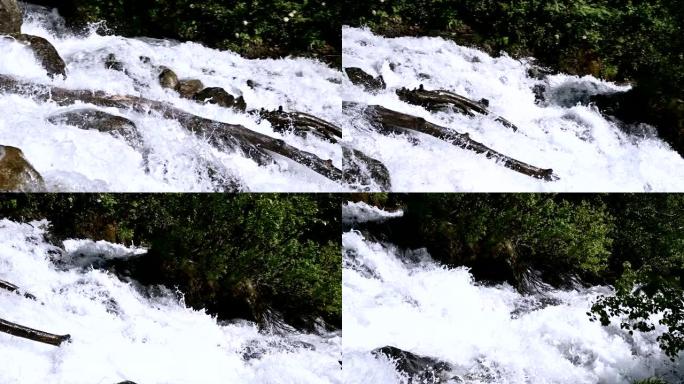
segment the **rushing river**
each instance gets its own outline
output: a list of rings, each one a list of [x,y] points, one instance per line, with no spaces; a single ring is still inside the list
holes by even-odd
[[[396,362],[381,354],[371,354],[374,349],[390,346],[448,363],[451,367],[447,380],[439,383],[461,383],[534,384],[545,383],[630,384],[633,380],[659,376],[673,383],[680,383],[684,378],[684,357],[672,363],[659,348],[656,338],[662,328],[650,333],[635,333],[631,336],[616,325],[604,327],[597,322],[591,322],[586,314],[597,294],[611,294],[608,287],[579,288],[565,291],[549,288],[537,295],[522,295],[509,285],[486,286],[476,282],[466,268],[447,268],[435,263],[426,252],[405,253],[390,244],[377,243],[355,229],[343,234],[343,260],[344,382],[351,384],[375,383],[379,384],[438,383],[413,380],[396,369]],[[346,223],[392,218],[388,214],[356,202],[345,207]]]
[[[345,138],[353,147],[385,164],[389,171],[394,191],[486,191],[609,191],[680,191],[684,189],[684,159],[656,136],[653,128],[648,126],[632,127],[628,134],[587,103],[591,95],[627,91],[629,87],[602,81],[590,76],[581,77],[559,74],[540,79],[529,76],[530,62],[515,60],[505,55],[495,58],[481,51],[461,46],[441,38],[384,38],[364,29],[345,27],[343,31],[343,67],[358,67],[372,76],[382,76],[387,88],[378,92],[369,92],[345,79],[342,88],[342,100],[383,106],[388,109],[421,117],[430,122],[468,134],[471,138],[515,159],[543,168],[552,168],[561,180],[550,182],[537,180],[510,170],[484,157],[429,136],[385,135],[372,128],[371,119],[350,112],[343,124]],[[493,115],[469,117],[461,114],[442,112],[431,113],[419,106],[406,104],[394,92],[403,87],[414,89],[422,85],[428,90],[448,90],[475,100],[488,99],[489,110],[515,124],[519,129],[516,133],[495,120]],[[545,86],[544,102],[535,102],[534,86]]]
[[[145,250],[89,240],[68,240],[58,246],[45,242],[47,221],[24,224],[0,220],[0,280],[11,282],[37,297],[37,301],[0,289],[0,318],[29,327],[56,334],[71,334],[72,341],[56,347],[0,333],[0,382],[4,384],[62,383],[79,384],[113,384],[126,380],[144,384],[232,383],[275,384],[316,384],[341,383],[340,352],[341,334],[337,332],[301,333],[283,326],[278,332],[260,332],[254,324],[247,322],[222,323],[207,313],[186,308],[172,292],[162,288],[149,295],[134,287],[135,282],[123,282],[108,272],[88,267],[99,260],[110,258],[136,257]]]
[[[333,123],[340,118],[339,85],[342,73],[316,60],[300,58],[249,60],[231,52],[210,49],[198,44],[144,38],[136,39],[97,34],[97,25],[76,34],[64,28],[64,22],[58,14],[42,7],[28,6],[21,32],[44,37],[53,44],[67,65],[67,79],[50,79],[29,49],[9,39],[0,39],[0,73],[23,80],[71,89],[99,90],[118,95],[132,95],[168,103],[187,112],[222,122],[242,125],[257,132],[280,139],[301,150],[312,153],[341,169],[342,154],[338,145],[314,137],[304,138],[288,133],[275,133],[270,123],[253,115],[210,104],[204,105],[181,97],[175,92],[161,87],[158,78],[160,65],[170,68],[181,78],[200,79],[206,87],[221,87],[233,95],[244,97],[248,110],[274,110],[283,105],[284,110],[308,113]],[[142,140],[141,147],[130,146],[125,140],[94,130],[84,130],[62,122],[50,123],[48,117],[83,105],[61,107],[53,102],[36,102],[27,91],[26,95],[0,94],[0,144],[18,147],[44,178],[49,190],[60,191],[211,191],[221,189],[221,179],[237,180],[242,189],[252,191],[340,191],[342,186],[292,161],[279,157],[273,165],[262,166],[238,153],[217,147],[183,129],[177,122],[155,114],[139,113],[130,110],[98,108],[129,119],[136,124]],[[111,53],[123,64],[126,73],[106,68],[104,63]]]

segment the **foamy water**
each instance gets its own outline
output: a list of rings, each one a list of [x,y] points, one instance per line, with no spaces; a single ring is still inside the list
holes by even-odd
[[[373,349],[391,346],[449,363],[454,369],[449,373],[450,383],[497,383],[501,384],[540,383],[570,384],[583,383],[628,384],[635,380],[658,375],[673,383],[684,381],[684,357],[671,362],[659,348],[656,338],[664,329],[660,326],[655,332],[629,334],[615,325],[604,327],[597,322],[591,322],[586,314],[597,295],[612,293],[607,286],[565,291],[550,289],[539,295],[522,295],[509,285],[485,286],[477,283],[466,268],[446,268],[433,261],[426,252],[413,253],[409,261],[399,249],[389,244],[381,244],[365,238],[360,232],[353,230],[343,234],[343,328],[344,383],[406,384],[410,379],[397,371],[394,362],[382,355],[377,357],[370,353]]]
[[[384,163],[389,168],[393,191],[684,191],[684,159],[661,140],[650,134],[639,136],[629,135],[605,118],[592,106],[580,105],[578,101],[587,101],[589,95],[625,91],[630,88],[602,81],[589,76],[554,75],[543,81],[528,77],[529,63],[504,56],[494,58],[478,50],[460,46],[440,38],[386,38],[375,35],[367,29],[343,27],[343,67],[360,67],[373,76],[382,75],[388,88],[376,94],[366,92],[345,78],[342,87],[342,100],[383,106],[389,109],[422,117],[431,122],[454,129],[504,154],[542,168],[552,168],[561,180],[554,182],[545,182],[517,173],[474,153],[425,135],[419,135],[417,140],[410,140],[404,135],[383,135],[373,129],[368,119],[351,114],[343,124],[345,138],[354,147]],[[517,125],[519,129],[516,133],[495,121],[493,116],[469,117],[454,113],[431,113],[420,107],[401,102],[394,91],[400,88],[416,89],[422,83],[427,90],[445,89],[476,100],[488,98],[490,110]],[[538,84],[547,84],[547,104],[536,104],[532,88]]]
[[[232,94],[243,96],[249,109],[276,109],[282,105],[286,111],[305,112],[335,123],[340,117],[339,84],[342,74],[315,60],[300,58],[249,60],[231,52],[210,49],[198,44],[149,39],[134,39],[96,34],[94,28],[77,36],[60,27],[63,22],[57,13],[48,13],[45,8],[30,6],[21,32],[48,38],[67,64],[68,79],[49,79],[29,50],[18,43],[5,39],[0,40],[0,74],[11,75],[24,80],[72,89],[102,90],[115,94],[134,95],[169,103],[185,111],[222,122],[242,125],[252,130],[280,139],[297,148],[315,154],[324,160],[330,159],[336,167],[341,168],[341,151],[339,146],[313,137],[307,138],[274,132],[270,124],[252,115],[213,105],[204,105],[185,99],[159,85],[157,65],[170,67],[182,78],[200,79],[206,87],[222,87]],[[50,190],[69,191],[213,191],[222,186],[210,177],[215,174],[238,180],[243,188],[252,191],[340,191],[342,186],[296,163],[280,159],[273,165],[262,167],[239,153],[217,148],[183,129],[177,122],[151,114],[143,114],[125,110],[97,108],[130,119],[137,125],[143,141],[142,148],[134,148],[121,139],[96,131],[87,131],[65,124],[48,122],[47,117],[55,113],[80,108],[84,105],[61,107],[51,102],[37,102],[27,96],[0,93],[0,144],[19,147],[44,178]],[[106,69],[104,63],[110,53],[123,63],[127,73]],[[141,56],[150,58],[149,65],[141,61]],[[257,84],[253,89],[246,84],[250,80]]]
[[[163,290],[152,297],[144,296],[132,286],[105,272],[87,267],[87,262],[97,258],[135,257],[141,253],[140,249],[87,240],[72,240],[58,247],[44,241],[46,221],[24,224],[0,220],[0,279],[14,283],[37,297],[37,302],[0,289],[0,318],[55,334],[70,334],[73,341],[56,347],[0,333],[0,382],[4,384],[59,383],[115,383],[126,380],[149,384],[228,383],[316,384],[341,383],[340,354],[341,333],[304,334],[291,330],[281,334],[261,333],[254,324],[248,322],[222,323],[203,312],[187,308],[170,293]]]

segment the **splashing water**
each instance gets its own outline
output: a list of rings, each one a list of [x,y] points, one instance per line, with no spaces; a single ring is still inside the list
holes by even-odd
[[[130,249],[112,244],[87,240],[69,241],[61,248],[45,242],[47,221],[23,224],[0,220],[0,279],[14,283],[37,297],[37,302],[0,289],[0,318],[51,333],[71,335],[72,342],[55,347],[0,333],[0,382],[8,384],[25,384],[54,382],[79,384],[112,383],[129,380],[141,383],[261,383],[312,384],[341,383],[340,356],[340,332],[305,334],[290,330],[281,334],[259,332],[254,324],[246,322],[222,323],[203,312],[186,308],[169,292],[162,290],[152,297],[142,294],[129,283],[123,282],[109,273],[83,266],[77,259],[132,257],[140,253],[140,249]]]
[[[342,100],[383,106],[392,110],[417,116],[439,125],[454,129],[508,156],[542,168],[552,168],[561,180],[553,182],[540,181],[517,173],[479,155],[425,135],[411,141],[404,135],[382,135],[372,128],[369,120],[350,113],[343,123],[345,137],[355,148],[384,163],[389,170],[394,191],[610,191],[681,191],[684,187],[684,159],[648,129],[643,129],[640,135],[624,133],[618,126],[601,115],[595,107],[586,104],[590,95],[627,91],[629,86],[620,86],[588,76],[553,75],[541,80],[529,77],[530,63],[505,56],[494,58],[478,50],[460,46],[441,38],[386,38],[375,35],[367,29],[343,27],[343,67],[359,67],[372,76],[382,76],[388,88],[376,94],[367,92],[345,79],[342,86]],[[475,100],[488,99],[490,111],[516,124],[520,128],[516,133],[494,120],[494,116],[468,117],[464,115],[443,112],[431,113],[424,109],[401,101],[394,91],[400,88],[416,89],[421,83],[428,90],[445,89]],[[545,85],[546,103],[535,103],[534,85]]]
[[[249,60],[231,52],[210,49],[198,44],[144,38],[138,39],[99,35],[96,26],[78,35],[68,32],[58,14],[42,7],[28,6],[21,32],[48,38],[66,62],[68,77],[50,80],[29,49],[9,39],[0,40],[0,73],[33,82],[71,89],[99,90],[119,95],[133,95],[169,103],[187,112],[222,122],[241,125],[263,134],[280,139],[301,150],[313,153],[341,169],[342,155],[339,146],[316,138],[276,133],[268,122],[252,115],[210,104],[204,105],[182,98],[176,93],[161,87],[158,80],[159,66],[170,67],[181,78],[200,79],[206,87],[221,87],[233,95],[244,97],[249,109],[276,109],[282,105],[286,111],[306,112],[334,123],[340,114],[339,84],[342,74],[315,60],[300,58]],[[274,165],[259,166],[252,160],[232,151],[218,148],[186,131],[177,122],[154,115],[107,108],[96,108],[128,118],[136,124],[143,141],[142,148],[134,148],[120,138],[96,131],[86,131],[64,123],[50,123],[46,118],[56,113],[81,108],[85,105],[61,107],[52,102],[37,102],[27,95],[0,94],[0,144],[19,147],[44,178],[49,190],[70,191],[209,191],[222,189],[216,175],[238,180],[242,188],[251,191],[338,191],[343,189],[340,185],[294,162],[278,159]],[[111,53],[123,64],[126,73],[105,68],[104,62]]]
[[[376,356],[370,353],[374,349],[393,346],[418,355],[431,357],[451,364],[450,383],[553,383],[558,384],[595,383],[628,384],[635,380],[658,375],[674,383],[684,380],[684,356],[672,363],[659,348],[656,337],[664,329],[631,335],[617,326],[602,327],[598,322],[591,322],[586,314],[597,295],[611,293],[607,286],[565,291],[550,289],[537,295],[521,295],[509,285],[485,286],[476,282],[466,268],[446,268],[431,260],[426,252],[408,261],[396,247],[371,241],[358,231],[353,230],[343,234],[343,311],[344,331],[343,348],[344,364],[343,377],[345,383],[405,384],[410,382],[406,374],[398,372],[393,361],[383,355]]]

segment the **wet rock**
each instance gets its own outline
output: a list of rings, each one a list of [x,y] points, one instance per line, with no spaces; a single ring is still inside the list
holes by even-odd
[[[0,0],[0,34],[21,34],[22,14],[16,0]]]
[[[131,121],[123,117],[110,114],[96,109],[88,108],[84,108],[60,113],[48,117],[48,121],[54,124],[65,124],[75,126],[82,129],[93,129],[104,133],[108,133],[116,137],[121,137],[130,145],[136,147],[141,146],[142,140],[135,124]]]
[[[450,372],[452,367],[447,363],[428,357],[421,356],[391,346],[381,347],[370,352],[377,356],[381,354],[395,361],[396,369],[408,376],[408,384],[429,383],[445,383],[452,379]]]
[[[15,147],[0,145],[0,191],[7,192],[35,192],[45,190],[44,182],[40,174],[33,167],[24,156],[22,151]]]
[[[391,190],[391,181],[389,172],[385,165],[381,162],[368,156],[357,150],[343,146],[343,159],[344,181],[349,185],[359,186],[359,189],[365,192],[376,191],[381,191],[383,192]]]
[[[160,85],[164,88],[167,88],[175,90],[179,88],[180,83],[178,77],[175,72],[168,68],[162,66],[162,70],[159,76]]]
[[[179,81],[178,91],[181,97],[191,99],[199,92],[204,88],[204,84],[200,80],[194,79],[184,79]]]
[[[528,77],[538,80],[543,80],[548,76],[553,74],[553,71],[550,69],[537,66],[533,66],[528,69],[527,73]]]
[[[368,91],[377,91],[385,89],[386,85],[381,75],[376,78],[365,72],[359,68],[353,67],[349,67],[344,69],[351,82],[356,85],[362,86],[364,88]]]
[[[205,103],[217,104],[223,107],[237,109],[241,111],[246,111],[246,104],[243,97],[241,96],[237,98],[230,94],[222,88],[218,87],[210,87],[202,90],[194,95],[193,99],[200,102]]]
[[[105,62],[105,68],[114,70],[124,72],[124,66],[123,62],[119,61],[116,56],[115,54],[111,53],[106,57]]]
[[[24,34],[14,34],[9,36],[19,42],[30,48],[50,77],[54,77],[56,75],[61,75],[66,77],[66,65],[65,63],[53,45],[47,40],[42,37]]]
[[[545,96],[547,89],[546,85],[542,84],[536,84],[532,89],[533,93],[535,97],[535,104],[542,104],[546,102],[546,98]]]

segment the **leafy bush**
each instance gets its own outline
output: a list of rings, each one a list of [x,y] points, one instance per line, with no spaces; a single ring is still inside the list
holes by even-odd
[[[321,55],[331,60],[340,55],[340,25],[333,22],[340,14],[339,2],[319,0],[275,0],[271,1],[255,0],[240,0],[228,2],[217,0],[202,1],[186,0],[118,0],[105,2],[96,0],[70,0],[64,1],[38,0],[32,2],[58,8],[71,25],[81,26],[87,23],[105,20],[108,27],[121,35],[162,37],[202,42],[213,47],[232,50],[254,57],[290,54],[308,54]]]

